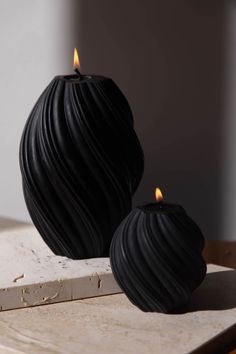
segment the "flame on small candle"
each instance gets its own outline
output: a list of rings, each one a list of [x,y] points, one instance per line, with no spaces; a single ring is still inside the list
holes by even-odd
[[[80,62],[78,52],[76,48],[74,48],[74,54],[73,65],[73,69],[76,70],[76,69],[79,70],[80,68]]]
[[[157,202],[162,202],[163,200],[163,196],[161,190],[158,188],[156,188],[155,191],[155,197]]]

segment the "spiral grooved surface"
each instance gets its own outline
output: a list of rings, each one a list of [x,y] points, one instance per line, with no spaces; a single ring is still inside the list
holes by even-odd
[[[122,219],[129,213],[131,206],[131,198],[139,183],[143,170],[143,153],[133,127],[133,117],[126,99],[112,80],[100,77],[94,77],[90,80],[71,80],[56,76],[39,98],[28,119],[22,137],[20,149],[20,163],[25,200],[33,222],[46,242],[55,254],[75,258],[89,258],[107,255],[111,239],[114,231]]]
[[[173,311],[181,307],[187,303],[192,291],[199,286],[205,276],[206,270],[206,266],[201,254],[204,244],[204,239],[200,230],[197,226],[187,215],[183,210],[177,213],[146,213],[138,208],[135,209],[125,218],[116,231],[111,244],[110,253],[111,266],[116,280],[133,304],[137,305],[141,310],[152,312],[156,311],[165,313]]]

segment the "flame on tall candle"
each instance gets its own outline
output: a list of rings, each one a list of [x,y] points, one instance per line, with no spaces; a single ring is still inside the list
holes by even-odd
[[[74,71],[75,69],[79,70],[80,68],[80,62],[78,52],[76,48],[74,48],[74,54],[73,63],[73,67]]]
[[[163,196],[161,190],[158,188],[156,188],[155,191],[155,197],[157,202],[162,202],[163,200]]]

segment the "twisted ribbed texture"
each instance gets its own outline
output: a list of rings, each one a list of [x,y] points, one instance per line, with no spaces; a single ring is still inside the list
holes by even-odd
[[[199,286],[205,276],[206,270],[206,266],[201,254],[204,244],[204,239],[200,230],[194,222],[188,217],[183,208],[176,206],[172,212],[171,208],[163,212],[146,212],[138,208],[133,210],[124,220],[117,229],[111,244],[110,253],[111,266],[116,280],[133,304],[137,305],[141,310],[152,312],[156,311],[165,313],[174,311],[187,303],[192,291]]]
[[[55,254],[77,259],[103,256],[107,255],[111,239],[114,231],[120,222],[129,212],[131,208],[131,197],[138,185],[143,171],[143,153],[133,127],[133,117],[127,101],[119,89],[112,80],[101,77],[83,78],[79,81],[75,76],[54,78],[38,100],[29,117],[23,133],[20,148],[20,163],[25,201],[32,219],[42,237]]]

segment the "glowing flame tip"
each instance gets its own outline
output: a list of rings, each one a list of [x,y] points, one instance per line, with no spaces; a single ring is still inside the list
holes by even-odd
[[[155,191],[155,197],[157,202],[162,202],[163,200],[163,196],[161,190],[158,188],[156,188]]]

